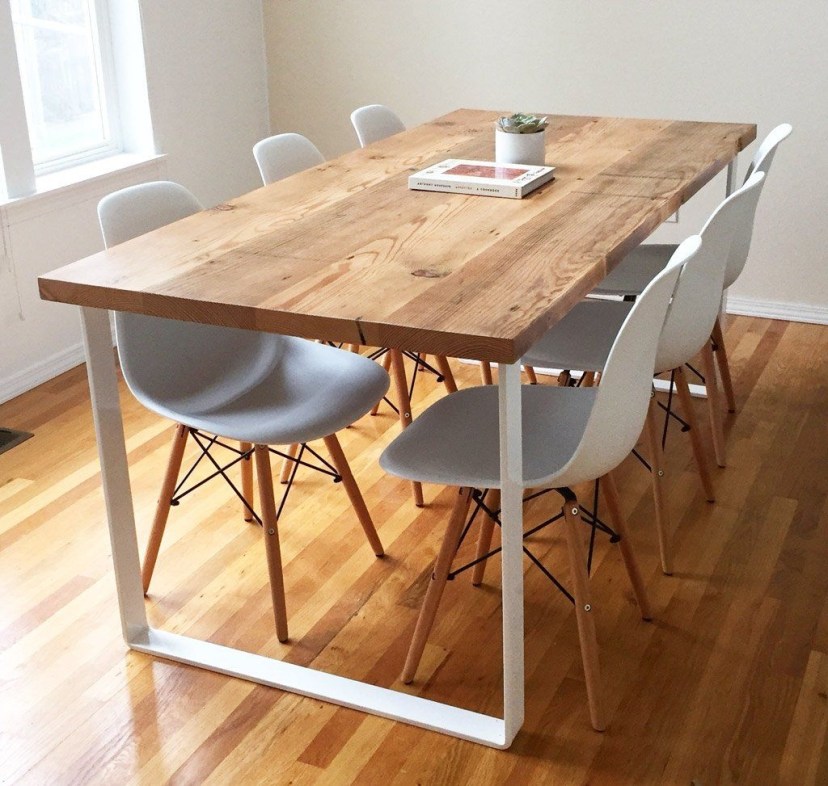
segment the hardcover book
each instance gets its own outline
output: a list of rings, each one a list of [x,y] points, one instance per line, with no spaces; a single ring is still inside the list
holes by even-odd
[[[448,159],[411,175],[408,183],[409,189],[472,194],[520,199],[554,178],[554,167],[513,164],[499,164],[494,162]]]

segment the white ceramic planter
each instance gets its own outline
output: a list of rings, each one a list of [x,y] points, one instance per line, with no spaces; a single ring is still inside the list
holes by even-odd
[[[530,134],[503,133],[496,125],[495,130],[495,159],[497,163],[505,163],[541,166],[545,164],[545,130]]]

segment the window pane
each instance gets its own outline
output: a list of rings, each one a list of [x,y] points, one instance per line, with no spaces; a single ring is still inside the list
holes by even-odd
[[[13,22],[33,158],[36,167],[53,162],[57,159],[84,153],[109,144],[109,132],[94,20],[94,0],[12,0]]]

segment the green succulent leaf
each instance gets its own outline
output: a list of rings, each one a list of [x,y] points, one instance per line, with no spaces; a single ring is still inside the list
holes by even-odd
[[[498,119],[497,124],[502,131],[509,133],[518,133],[523,134],[534,133],[542,131],[548,126],[548,116],[540,117],[534,115],[522,113],[516,113],[509,117],[502,117]]]

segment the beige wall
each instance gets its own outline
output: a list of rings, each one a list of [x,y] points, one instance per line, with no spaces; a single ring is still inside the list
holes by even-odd
[[[511,110],[757,122],[761,136],[781,121],[792,122],[795,132],[779,155],[760,206],[749,268],[731,292],[731,302],[755,312],[828,321],[828,276],[826,272],[828,182],[828,46],[828,9],[824,0],[802,0],[795,4],[757,0],[569,0],[442,0],[438,2],[403,0],[268,0],[264,5],[272,131],[298,131],[311,137],[329,157],[357,145],[347,117],[355,106],[376,102],[391,105],[409,125],[461,106]],[[723,184],[717,181],[681,211],[679,223],[659,230],[658,239],[677,239],[697,230],[723,193]]]

